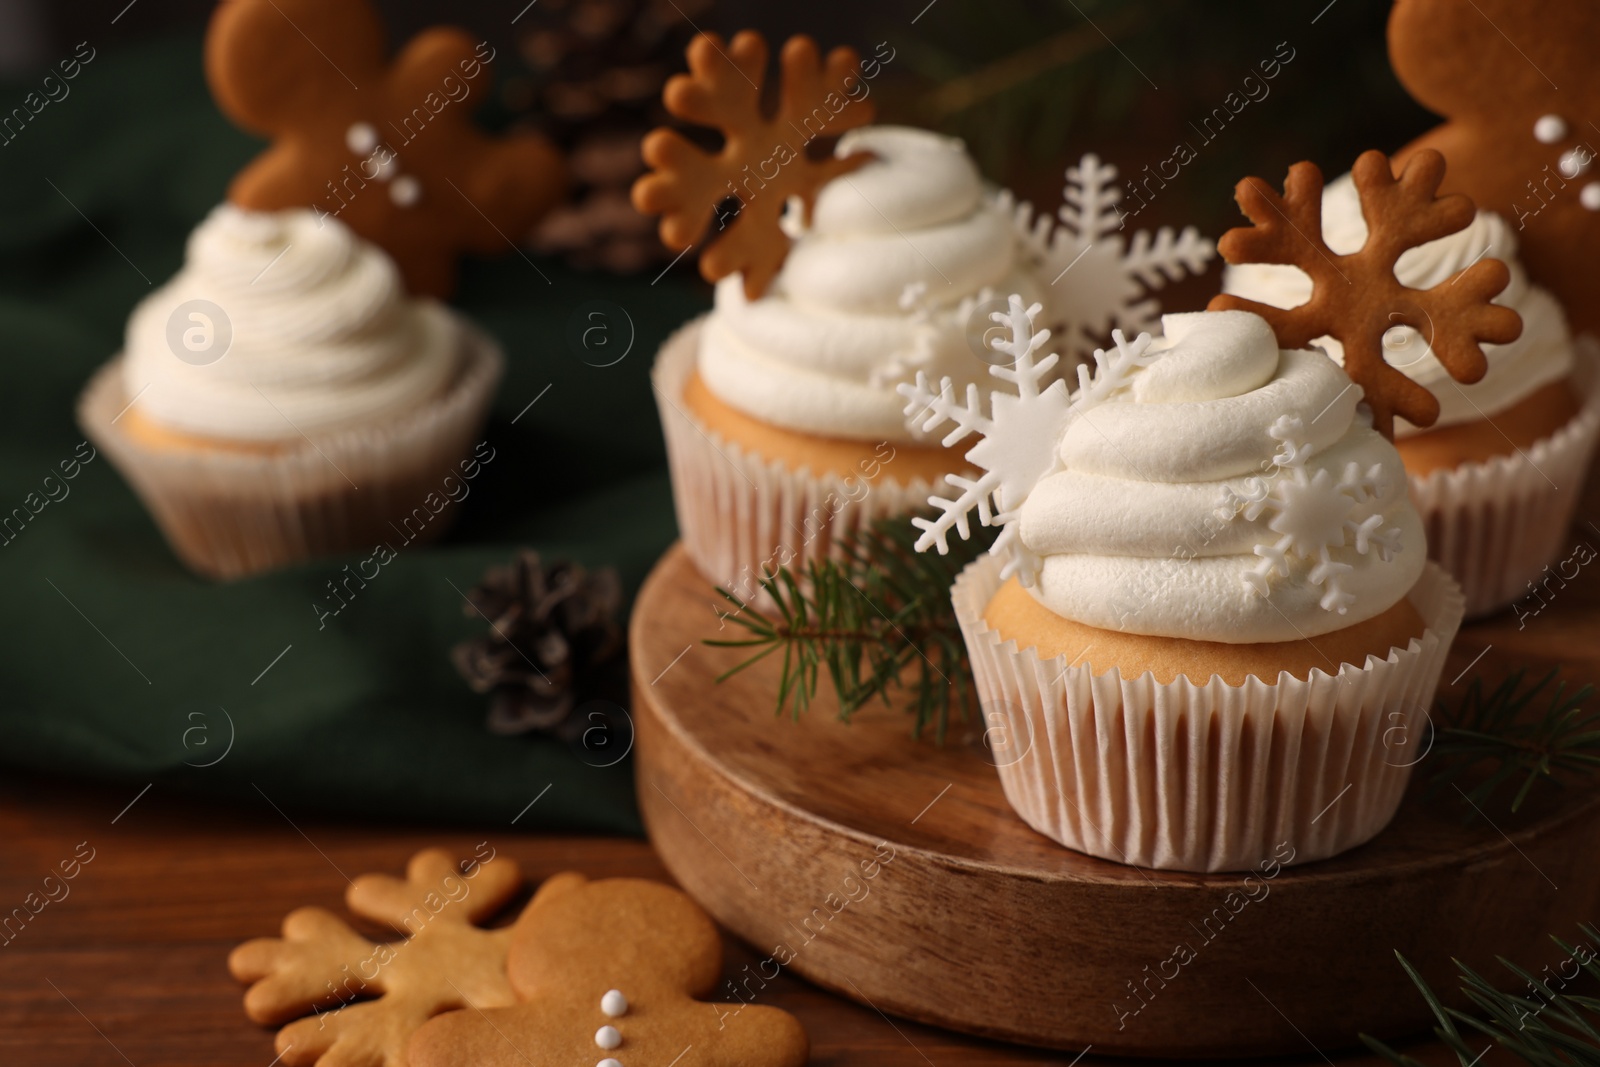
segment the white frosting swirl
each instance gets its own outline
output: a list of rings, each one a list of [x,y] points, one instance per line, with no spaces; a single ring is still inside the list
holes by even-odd
[[[907,426],[895,385],[922,368],[935,380],[948,375],[958,384],[990,384],[986,365],[967,342],[968,310],[985,291],[1017,292],[1031,302],[1044,290],[1019,261],[1011,216],[987,194],[980,176],[960,141],[909,128],[882,126],[852,130],[841,138],[836,153],[872,152],[872,161],[823,187],[816,200],[810,228],[798,234],[779,274],[761,300],[746,301],[740,276],[724,279],[716,289],[716,307],[702,333],[698,370],[709,389],[726,403],[764,422],[807,433],[863,440],[919,441],[924,435]],[[912,285],[925,294],[927,314],[916,316],[900,303]]]
[[[443,389],[458,367],[463,341],[462,326],[452,313],[434,301],[408,298],[392,259],[333,218],[318,219],[309,209],[257,214],[225,204],[215,209],[190,237],[183,270],[136,307],[128,325],[122,373],[128,394],[151,420],[177,430],[222,439],[271,442],[387,417],[412,409]],[[225,353],[214,361],[196,363],[180,356],[172,338],[191,326],[183,304],[205,299],[220,309],[233,338]]]
[[[1020,508],[1020,539],[1043,562],[1033,595],[1054,613],[1087,625],[1130,633],[1239,643],[1274,642],[1314,637],[1380,615],[1409,591],[1425,564],[1424,535],[1396,449],[1356,414],[1361,391],[1320,351],[1280,351],[1264,319],[1240,311],[1163,316],[1164,336],[1150,346],[1159,356],[1108,401],[1085,410],[1072,421],[1057,447],[1061,470],[1040,481]],[[1313,572],[1319,560],[1290,553],[1288,576],[1273,576],[1264,597],[1243,579],[1261,560],[1254,549],[1280,540],[1271,509],[1253,521],[1240,514],[1220,518],[1218,509],[1230,490],[1244,491],[1254,477],[1273,490],[1286,493],[1297,475],[1273,463],[1282,446],[1271,430],[1281,416],[1297,418],[1310,453],[1303,470],[1309,480],[1324,472],[1336,484],[1354,463],[1364,476],[1377,467],[1377,492],[1331,512],[1297,510],[1294,522],[1339,532],[1329,558],[1352,568],[1339,582],[1355,599],[1344,615],[1321,606],[1328,591]],[[1339,523],[1360,521],[1381,514],[1381,528],[1399,528],[1401,550],[1386,562],[1376,550],[1361,553]]]
[[[1516,236],[1507,222],[1497,213],[1480,210],[1471,224],[1459,232],[1405,251],[1396,264],[1396,275],[1403,284],[1420,289],[1435,287],[1484,256],[1500,259],[1510,268],[1511,282],[1494,302],[1516,310],[1523,320],[1523,334],[1510,345],[1483,345],[1489,368],[1484,378],[1468,386],[1455,382],[1418,333],[1409,327],[1397,327],[1384,339],[1388,361],[1434,393],[1442,406],[1436,426],[1441,427],[1479,420],[1511,406],[1543,386],[1570,375],[1574,349],[1562,309],[1550,293],[1531,282],[1518,259]],[[1224,290],[1283,309],[1298,306],[1311,299],[1310,277],[1296,267],[1276,264],[1243,264],[1226,268]],[[1328,247],[1338,254],[1352,254],[1364,245],[1368,231],[1358,193],[1348,174],[1327,185],[1322,204],[1324,235]],[[1342,344],[1327,336],[1316,342],[1342,363]],[[1408,436],[1422,431],[1397,417],[1396,436]]]

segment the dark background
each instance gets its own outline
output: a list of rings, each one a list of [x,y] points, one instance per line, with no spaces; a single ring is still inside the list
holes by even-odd
[[[1061,167],[1092,149],[1130,175],[1168,156],[1180,136],[1200,145],[1189,131],[1284,41],[1296,57],[1270,85],[1270,96],[1248,106],[1183,172],[1150,216],[1161,222],[1194,222],[1213,235],[1234,222],[1231,185],[1250,172],[1279,178],[1288,164],[1306,157],[1339,174],[1366,148],[1395,149],[1433,123],[1431,118],[1407,98],[1388,68],[1383,31],[1390,5],[1382,0],[1242,0],[933,0],[806,0],[715,0],[709,10],[667,0],[663,7],[696,13],[695,24],[725,33],[752,26],[778,40],[794,32],[810,32],[826,47],[847,42],[868,53],[883,40],[896,50],[878,95],[882,119],[940,129],[966,137],[988,174],[1037,202],[1054,203]],[[109,51],[153,36],[200,33],[212,0],[0,0],[0,80],[24,80],[84,39]],[[513,53],[531,30],[569,17],[582,0],[511,0],[378,0],[397,41],[432,23],[451,21]]]

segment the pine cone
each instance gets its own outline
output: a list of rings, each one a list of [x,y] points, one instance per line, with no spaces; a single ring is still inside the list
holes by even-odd
[[[490,632],[456,646],[452,653],[453,664],[475,692],[492,695],[487,724],[491,732],[508,735],[536,730],[565,735],[574,707],[607,677],[625,643],[618,616],[622,598],[620,579],[611,567],[590,574],[574,562],[562,561],[545,568],[536,552],[523,549],[510,565],[491,567],[482,581],[467,594],[466,614],[489,619]]]
[[[645,171],[638,144],[646,132],[670,120],[659,100],[666,80],[681,68],[685,49],[714,0],[541,0],[519,24],[521,53],[530,71],[530,76],[507,83],[502,100],[506,108],[557,141],[573,164],[573,182],[568,202],[544,218],[529,239],[535,251],[564,257],[575,266],[629,274],[671,260],[672,254],[655,238],[656,222],[634,210],[628,195],[633,181]]]

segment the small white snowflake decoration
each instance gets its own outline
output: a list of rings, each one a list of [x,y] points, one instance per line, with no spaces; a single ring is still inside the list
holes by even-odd
[[[1356,518],[1389,488],[1380,465],[1374,464],[1364,474],[1352,460],[1337,482],[1325,468],[1309,473],[1305,466],[1312,450],[1298,416],[1280,416],[1268,431],[1281,445],[1273,460],[1277,469],[1271,477],[1247,479],[1242,489],[1227,488],[1219,512],[1226,520],[1240,514],[1250,522],[1270,513],[1268,529],[1279,536],[1276,540],[1259,544],[1253,549],[1261,562],[1242,573],[1243,582],[1263,596],[1269,595],[1271,576],[1289,576],[1291,558],[1314,561],[1308,579],[1323,590],[1320,607],[1344,615],[1356,598],[1343,587],[1342,578],[1354,569],[1351,564],[1333,560],[1331,550],[1349,546],[1362,556],[1374,551],[1386,562],[1401,550],[1399,527],[1383,525],[1383,515],[1374,512],[1361,519]]]
[[[991,375],[1016,386],[1016,394],[997,390],[989,393],[989,415],[983,415],[980,391],[975,384],[968,384],[964,403],[957,400],[953,382],[946,376],[936,392],[921,371],[914,382],[897,387],[908,402],[905,411],[909,421],[925,432],[947,422],[953,425],[941,442],[947,448],[976,433],[982,437],[966,454],[966,459],[985,472],[977,479],[948,474],[945,480],[962,492],[953,499],[932,496],[928,502],[940,513],[933,518],[913,518],[914,525],[923,531],[915,546],[920,552],[933,548],[946,555],[951,529],[964,539],[970,536],[970,515],[975,510],[982,525],[1005,527],[991,551],[1007,558],[1002,577],[1016,575],[1025,586],[1033,585],[1041,561],[1021,543],[1015,520],[1019,509],[1040,480],[1057,469],[1057,444],[1069,424],[1081,411],[1109,399],[1127,385],[1132,372],[1151,363],[1156,354],[1147,352],[1152,339],[1145,333],[1129,344],[1119,330],[1114,333],[1117,352],[1095,351],[1096,373],[1078,367],[1079,389],[1070,395],[1063,379],[1049,377],[1060,358],[1054,353],[1036,360],[1035,355],[1050,337],[1050,330],[1033,330],[1042,305],[1024,306],[1020,296],[1012,294],[1007,311],[990,315],[1007,333],[991,342],[995,351],[1011,357],[1010,364],[990,366]]]
[[[930,293],[926,282],[920,281],[906,284],[898,301],[899,307],[906,313],[912,329],[911,343],[903,351],[893,354],[869,372],[869,381],[874,387],[908,382],[915,371],[932,363],[940,347],[941,336],[950,322],[967,323],[979,307],[992,301],[995,296],[994,289],[985,286],[951,306],[941,307]]]
[[[1065,353],[1072,359],[1086,359],[1097,343],[1115,328],[1129,335],[1152,331],[1159,323],[1160,305],[1150,294],[1168,283],[1202,271],[1215,253],[1215,246],[1190,226],[1175,234],[1171,228],[1135,231],[1129,238],[1124,235],[1126,220],[1117,208],[1123,193],[1115,186],[1117,170],[1088,153],[1077,166],[1067,168],[1062,205],[1053,218],[1002,194],[1002,202],[1011,209],[1024,249],[1049,285],[1045,300]]]

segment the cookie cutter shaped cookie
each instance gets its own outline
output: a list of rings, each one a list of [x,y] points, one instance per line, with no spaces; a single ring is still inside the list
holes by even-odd
[[[446,297],[454,290],[459,255],[503,252],[561,198],[566,184],[566,164],[552,143],[530,130],[490,137],[470,120],[492,83],[493,50],[453,28],[425,29],[390,60],[382,21],[368,0],[228,0],[219,4],[208,29],[205,52],[207,79],[220,109],[245,130],[271,138],[271,145],[233,179],[228,200],[247,210],[314,209],[320,221],[332,216],[391,254],[412,294]]]
[[[404,880],[381,874],[360,875],[350,885],[345,900],[351,912],[407,935],[398,942],[374,942],[356,932],[340,916],[320,907],[297,908],[284,919],[281,938],[261,938],[241,944],[229,956],[232,976],[251,985],[243,999],[248,1016],[259,1024],[283,1025],[274,1042],[285,1067],[307,1067],[322,1062],[379,1067],[405,1067],[405,1043],[429,1018],[452,1009],[509,1005],[515,999],[505,971],[511,929],[483,930],[477,925],[497,914],[520,890],[524,882],[514,862],[497,858],[472,864],[465,873],[448,852],[432,848],[412,856]]]
[[[715,226],[711,243],[700,255],[701,274],[711,282],[742,271],[746,298],[758,299],[781,268],[791,242],[781,223],[790,198],[797,198],[807,222],[817,194],[825,183],[857,169],[871,157],[866,152],[814,160],[807,152],[812,142],[872,123],[876,109],[867,99],[852,99],[849,80],[860,81],[860,56],[850,47],[835,48],[823,60],[814,41],[804,36],[791,37],[780,52],[781,79],[775,109],[769,117],[761,107],[770,50],[763,36],[753,31],[742,31],[726,44],[715,34],[701,33],[686,50],[690,73],[675,75],[665,86],[662,98],[669,113],[683,121],[720,130],[725,140],[718,151],[707,152],[673,129],[657,128],[644,139],[641,153],[652,171],[635,182],[631,199],[641,213],[660,216],[659,237],[672,251],[687,252]],[[721,209],[729,197],[739,201],[736,216]]]
[[[1231,294],[1219,294],[1208,303],[1211,310],[1245,310],[1266,318],[1284,349],[1306,349],[1317,337],[1332,336],[1343,344],[1345,372],[1362,388],[1376,428],[1392,440],[1396,413],[1420,428],[1432,425],[1440,413],[1436,396],[1385,361],[1384,334],[1401,325],[1415,329],[1452,377],[1463,384],[1479,381],[1488,369],[1482,343],[1508,344],[1522,334],[1521,318],[1514,310],[1491,303],[1510,283],[1509,268],[1498,259],[1481,259],[1431,289],[1413,289],[1398,281],[1394,265],[1406,250],[1463,230],[1473,221],[1477,207],[1464,195],[1437,196],[1446,169],[1443,157],[1433,150],[1416,153],[1396,178],[1384,153],[1370,150],[1359,157],[1351,171],[1369,233],[1360,250],[1343,256],[1330,250],[1323,237],[1321,211],[1323,176],[1315,164],[1306,161],[1291,166],[1281,195],[1259,178],[1247,177],[1236,186],[1236,200],[1253,225],[1230,230],[1218,241],[1218,250],[1229,264],[1260,263],[1293,265],[1311,276],[1314,291],[1308,303],[1286,310]]]
[[[561,1065],[719,1067],[803,1067],[810,1051],[806,1032],[792,1015],[756,1001],[773,974],[750,977],[727,989],[735,999],[714,1003],[704,1000],[717,988],[722,971],[721,937],[709,917],[680,890],[653,881],[622,878],[593,881],[567,872],[546,880],[514,926],[507,971],[519,1003],[512,1007],[441,1014],[418,1031],[408,1049],[410,1067],[557,1067]]]

